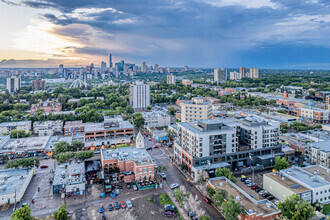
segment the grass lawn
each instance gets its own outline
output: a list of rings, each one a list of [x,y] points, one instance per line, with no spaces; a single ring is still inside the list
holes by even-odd
[[[164,207],[167,204],[173,205],[175,206],[173,202],[167,193],[165,192],[166,193],[162,193],[159,197],[160,204]],[[177,213],[180,219],[180,220],[184,220],[184,219],[178,210],[177,208]]]
[[[323,210],[323,214],[328,215],[329,212],[330,214],[330,204],[326,204],[328,205],[324,205]]]

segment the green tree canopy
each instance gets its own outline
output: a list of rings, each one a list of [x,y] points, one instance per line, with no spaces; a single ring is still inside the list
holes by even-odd
[[[63,204],[58,208],[60,209],[56,212],[54,214],[56,220],[65,220],[69,219],[67,217],[68,212],[67,214],[66,206],[67,205]]]
[[[290,164],[289,163],[285,157],[276,156],[275,159],[275,168],[277,171],[281,171],[280,170],[288,168]]]
[[[313,217],[314,215],[313,208],[306,200],[302,199],[298,196],[294,194],[285,199],[285,201],[279,203],[278,208],[282,211],[284,218],[284,219],[293,220],[307,220]]]
[[[144,125],[145,121],[145,120],[142,115],[141,113],[135,113],[133,119],[134,117],[133,121],[135,126],[136,126],[139,130],[142,125]]]
[[[58,154],[69,151],[70,149],[70,144],[64,141],[61,141],[59,142],[54,145],[55,149],[55,154]]]
[[[5,165],[5,169],[9,169],[12,168],[16,169],[20,167],[26,168],[35,166],[38,167],[40,163],[40,161],[36,158],[28,158],[24,159],[19,159],[9,160],[7,164]]]
[[[245,209],[239,202],[235,202],[234,199],[235,198],[231,195],[227,201],[222,203],[221,208],[223,212],[225,215],[226,220],[237,220],[239,214],[244,213]]]
[[[216,177],[219,177],[224,176],[228,179],[235,183],[236,183],[236,179],[234,175],[232,173],[229,168],[225,167],[223,168],[217,168],[215,173]]]
[[[24,206],[14,211],[11,215],[11,220],[30,220],[31,218],[31,208],[27,205]]]

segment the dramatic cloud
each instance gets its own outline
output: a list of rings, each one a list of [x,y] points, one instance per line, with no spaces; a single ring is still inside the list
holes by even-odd
[[[129,61],[139,63],[143,58],[151,63],[159,63],[163,65],[218,66],[263,65],[263,61],[254,57],[259,57],[259,53],[273,53],[273,64],[266,64],[270,67],[280,67],[283,62],[278,56],[290,57],[292,65],[306,61],[298,53],[306,53],[313,48],[319,48],[322,52],[321,57],[328,55],[327,61],[314,56],[309,63],[330,63],[330,45],[329,41],[330,29],[330,3],[326,0],[184,0],[122,0],[118,1],[98,0],[32,0],[16,3],[24,7],[43,9],[49,9],[47,13],[41,13],[37,22],[32,23],[21,35],[27,34],[28,41],[19,36],[14,39],[16,47],[25,49],[32,48],[43,55],[55,56],[61,59],[69,58],[74,59],[81,59],[90,63],[90,59],[106,60],[105,56],[111,51],[116,60],[124,59]],[[35,34],[28,35],[33,29],[46,33],[49,39],[45,40],[36,37],[36,41],[40,41],[45,49],[34,48],[32,39]],[[10,0],[1,0],[5,3],[11,4]],[[52,24],[45,30],[44,24]],[[281,67],[289,66],[288,62]],[[281,54],[280,49],[287,52]]]

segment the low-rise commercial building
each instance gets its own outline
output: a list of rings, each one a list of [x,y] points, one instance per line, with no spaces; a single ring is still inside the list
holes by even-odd
[[[12,169],[0,170],[0,186],[0,205],[11,204],[21,201],[29,184],[30,183],[33,176],[33,169],[27,169],[24,168],[20,169]]]
[[[120,144],[130,144],[133,138],[134,134],[134,126],[128,121],[123,121],[122,119],[114,118],[105,118],[104,122],[98,123],[85,123],[84,129],[84,133],[85,147],[92,148],[104,146],[108,146]]]
[[[72,161],[73,162],[64,163],[56,167],[55,175],[53,183],[53,194],[63,194],[69,197],[77,195],[84,195],[85,193],[86,188],[85,183],[86,185],[85,174],[85,167],[84,163],[80,163]]]
[[[29,132],[31,131],[31,121],[19,121],[17,122],[9,122],[1,123],[0,126],[0,136],[2,136],[9,133],[13,130],[22,130],[28,133]]]
[[[325,204],[330,203],[330,189],[329,174],[330,170],[326,168],[319,166],[310,166],[305,168],[293,167],[283,170],[278,173],[276,177],[272,174],[268,174],[264,175],[264,182],[263,187],[275,196],[277,195],[279,199],[283,200],[294,193],[297,194],[311,203],[319,202]]]
[[[188,86],[192,85],[193,83],[193,81],[192,80],[184,79],[183,78],[182,83],[183,85]]]
[[[309,150],[309,154],[310,162],[313,164],[318,164],[327,168],[330,168],[330,145],[329,141],[319,141],[321,142],[308,143]]]
[[[153,111],[151,112],[141,112],[142,116],[145,120],[144,126],[145,128],[149,127],[153,128],[158,127],[165,127],[171,124],[171,118],[167,113],[160,111]]]
[[[299,109],[299,114],[301,117],[301,118],[315,123],[326,124],[330,122],[330,111],[328,110],[313,108],[309,108],[305,107]]]
[[[36,134],[41,137],[42,136],[51,136],[56,133],[62,133],[63,131],[63,122],[62,120],[58,120],[56,121],[37,121],[33,123],[33,133]]]
[[[64,135],[68,136],[73,134],[76,133],[80,133],[84,132],[84,124],[82,120],[77,120],[79,121],[66,121],[64,127]]]

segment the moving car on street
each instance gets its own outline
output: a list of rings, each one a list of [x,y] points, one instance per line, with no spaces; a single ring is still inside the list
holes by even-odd
[[[176,183],[175,183],[170,185],[170,189],[174,189],[178,187],[180,185]]]

